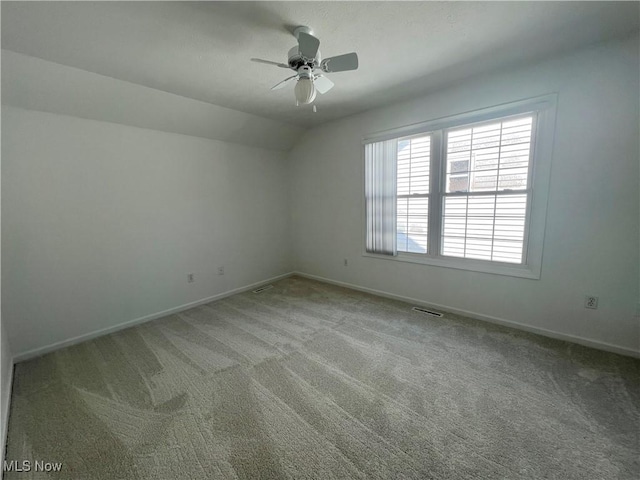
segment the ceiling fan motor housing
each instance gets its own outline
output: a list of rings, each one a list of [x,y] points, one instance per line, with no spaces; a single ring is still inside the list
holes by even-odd
[[[321,61],[321,53],[319,49],[314,60],[310,62],[306,62],[300,54],[298,45],[296,45],[289,50],[288,55],[288,65],[293,69],[297,71],[301,66],[308,66],[312,69],[318,67]]]

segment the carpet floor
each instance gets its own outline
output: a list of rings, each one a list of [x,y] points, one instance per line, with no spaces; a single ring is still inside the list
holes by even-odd
[[[53,478],[90,479],[482,479],[640,479],[640,361],[453,315],[435,318],[411,311],[408,304],[292,276],[259,294],[244,293],[16,364],[6,460],[31,461],[31,472],[5,472],[5,479]],[[35,462],[62,462],[61,472],[35,472]]]

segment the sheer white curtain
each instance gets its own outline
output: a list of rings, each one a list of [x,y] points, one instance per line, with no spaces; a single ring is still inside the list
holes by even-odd
[[[366,215],[366,251],[370,253],[396,255],[396,200],[397,150],[397,139],[393,139],[365,144],[365,193]]]

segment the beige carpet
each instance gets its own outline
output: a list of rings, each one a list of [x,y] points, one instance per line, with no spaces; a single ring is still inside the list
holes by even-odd
[[[410,305],[300,278],[288,278],[261,294],[245,293],[59,351],[16,366],[6,459],[32,461],[31,473],[5,473],[6,479],[51,478],[96,479],[329,479],[334,478],[401,479],[639,479],[640,361],[450,315],[440,320],[410,311]],[[32,471],[35,460],[64,463],[60,473],[46,475]]]

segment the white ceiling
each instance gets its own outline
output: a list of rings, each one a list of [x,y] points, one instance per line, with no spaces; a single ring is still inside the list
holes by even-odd
[[[2,48],[16,52],[240,111],[307,127],[421,94],[454,82],[501,68],[532,61],[612,38],[626,36],[639,29],[639,3],[631,2],[220,2],[2,2]],[[270,87],[290,75],[288,70],[249,62],[251,56],[286,62],[286,51],[297,43],[290,30],[297,25],[311,25],[320,41],[323,57],[356,51],[360,60],[359,71],[331,74],[336,88],[316,100],[318,112],[295,106],[291,89],[269,91]]]

